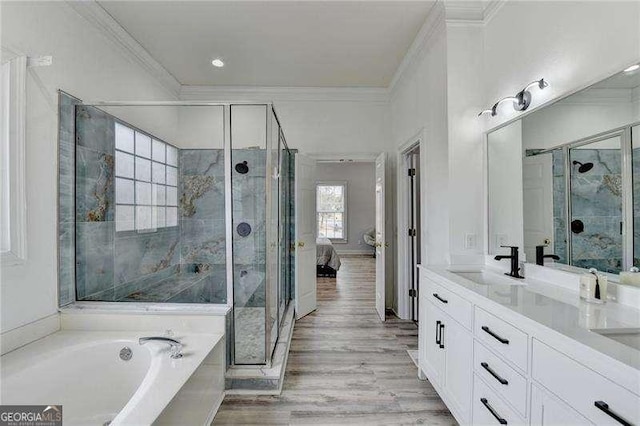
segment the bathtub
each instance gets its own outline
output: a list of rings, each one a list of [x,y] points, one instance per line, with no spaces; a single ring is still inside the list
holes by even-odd
[[[103,425],[109,422],[113,425],[148,425],[154,423],[162,423],[163,416],[177,416],[167,410],[169,406],[177,409],[176,397],[203,368],[214,369],[213,385],[211,407],[205,407],[209,411],[215,409],[216,399],[221,400],[224,386],[224,365],[221,334],[176,333],[174,337],[183,342],[183,358],[171,359],[168,345],[157,342],[150,342],[141,347],[138,342],[138,337],[163,334],[146,332],[61,331],[2,356],[0,404],[48,405],[61,404],[63,408],[63,424],[68,425]],[[133,355],[129,361],[122,360],[119,353],[124,347],[130,348]],[[211,378],[211,371],[206,372]]]

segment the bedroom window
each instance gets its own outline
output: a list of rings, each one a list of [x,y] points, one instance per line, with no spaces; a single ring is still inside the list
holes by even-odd
[[[346,209],[347,186],[346,182],[323,182],[317,184],[316,189],[317,231],[317,236],[330,239],[337,242],[346,242],[347,238],[346,228],[347,220],[347,207]]]
[[[167,227],[177,226],[177,148],[120,123],[116,122],[115,126],[116,224],[116,231],[130,231],[147,232]]]

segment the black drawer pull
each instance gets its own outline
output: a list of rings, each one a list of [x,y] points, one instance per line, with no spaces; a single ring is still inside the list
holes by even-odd
[[[445,348],[444,341],[444,331],[445,325],[446,324],[442,323],[440,325],[440,348],[443,349]]]
[[[606,402],[602,401],[595,401],[594,404],[597,408],[604,412],[611,417],[621,424],[627,426],[633,426],[633,424],[629,422],[625,419],[611,410],[610,410],[609,406]]]
[[[500,376],[485,362],[481,362],[481,366],[503,385],[508,385],[508,381]]]
[[[509,344],[509,340],[501,337],[490,330],[488,326],[482,326],[481,329],[490,335],[503,344]]]
[[[482,403],[487,409],[496,419],[501,425],[506,425],[508,424],[507,420],[506,420],[499,415],[495,410],[488,402],[489,401],[485,398],[481,398],[480,400]]]
[[[436,345],[440,345],[440,327],[441,321],[437,320],[439,321],[436,321],[436,328],[435,339]]]
[[[436,293],[433,293],[433,297],[434,297],[440,301],[441,302],[446,304],[447,302],[448,304],[448,300],[444,299]]]

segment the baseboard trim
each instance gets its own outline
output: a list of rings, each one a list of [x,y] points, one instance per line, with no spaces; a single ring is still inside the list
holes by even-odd
[[[3,355],[56,332],[60,330],[60,315],[56,312],[55,314],[39,319],[35,321],[11,330],[5,332],[0,335],[0,354]]]
[[[205,424],[202,426],[207,426],[211,425],[218,411],[222,404],[225,397],[225,391],[223,391],[221,395],[216,402],[212,408],[211,412],[210,412]]]
[[[336,252],[341,256],[353,256],[364,255],[373,256],[374,252],[373,250],[341,250],[337,248],[336,248]]]

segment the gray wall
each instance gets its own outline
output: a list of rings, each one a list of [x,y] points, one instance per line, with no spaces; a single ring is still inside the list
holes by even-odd
[[[334,247],[340,253],[359,252],[359,251],[373,253],[373,249],[364,242],[362,236],[365,231],[375,226],[375,163],[318,163],[316,181],[347,181],[347,243],[335,243]]]

